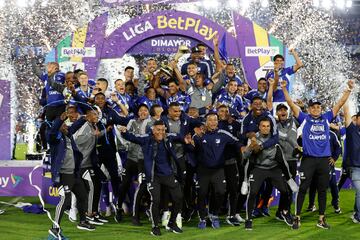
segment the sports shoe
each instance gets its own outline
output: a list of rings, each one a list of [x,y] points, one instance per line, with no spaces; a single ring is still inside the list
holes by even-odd
[[[49,234],[54,238],[60,240],[60,239],[63,240],[67,240],[68,238],[63,235],[61,230],[57,228],[52,228],[48,230]]]
[[[199,225],[198,223],[198,228],[201,229],[205,229],[206,227],[206,220],[200,220]]]
[[[253,230],[252,225],[252,220],[246,220],[245,223],[245,230]]]
[[[168,222],[170,223],[166,226],[166,230],[170,231],[177,234],[183,233],[182,229],[178,227],[176,223],[174,223]]]
[[[154,226],[156,227],[153,227],[150,233],[152,234],[150,235],[157,236],[161,236],[161,232],[159,227],[158,226]]]
[[[357,224],[360,223],[360,220],[358,216],[357,217],[357,213],[354,213],[351,217],[351,218],[354,224],[355,223]]]
[[[98,218],[93,217],[86,216],[86,220],[91,224],[98,225],[102,225],[105,224],[97,219]]]
[[[327,229],[331,228],[329,227],[331,226],[327,224],[326,221],[325,217],[324,216],[322,220],[318,220],[318,222],[316,226],[320,228]]]
[[[292,226],[293,224],[293,217],[290,212],[291,211],[287,211],[287,212],[285,215],[284,213],[282,210],[281,215],[284,221],[288,226]]]
[[[240,224],[240,223],[237,219],[236,217],[232,216],[227,216],[226,221],[229,225],[234,226],[239,226]]]
[[[65,210],[64,212],[67,216],[68,214],[68,217],[69,221],[74,223],[75,222],[77,221],[77,210],[75,209],[70,208],[72,209],[68,210]]]
[[[170,211],[164,211],[162,217],[161,222],[162,220],[162,226],[165,227],[168,225],[170,218]]]
[[[277,220],[282,221],[284,221],[284,219],[281,212],[280,211],[276,211],[276,214],[275,215]]]
[[[212,216],[211,220],[211,224],[214,229],[216,229],[220,228],[220,222],[218,217],[216,216]]]
[[[317,210],[315,205],[311,205],[313,206],[307,206],[309,207],[305,210],[308,212],[315,212]]]
[[[118,223],[120,223],[122,221],[123,217],[122,218],[122,213],[121,209],[116,209],[115,216],[114,215],[114,220]]]
[[[105,223],[106,223],[110,222],[99,214],[97,214],[93,217],[96,219],[100,222]]]
[[[107,206],[106,208],[105,217],[110,217],[112,213],[111,208],[111,206]]]
[[[176,219],[176,224],[178,228],[182,229],[182,218],[181,213],[178,213]]]
[[[270,212],[268,207],[264,207],[264,205],[261,209],[261,214],[264,216],[270,217]]]
[[[239,223],[245,223],[245,219],[244,219],[239,215],[241,214],[236,214],[235,217]]]
[[[341,207],[336,207],[338,208],[334,208],[334,213],[339,214],[343,213],[342,212],[340,208]]]
[[[295,217],[293,220],[293,222],[292,229],[296,230],[299,229],[300,225],[301,225],[300,222],[300,218],[299,217]]]
[[[261,209],[255,208],[252,213],[252,217],[255,218],[257,218],[263,216],[263,215],[260,210]]]
[[[77,226],[77,228],[82,230],[93,231],[95,230],[95,226],[91,225],[88,221],[81,221]]]
[[[137,226],[142,226],[142,224],[139,219],[138,217],[133,216],[132,219],[132,225]]]

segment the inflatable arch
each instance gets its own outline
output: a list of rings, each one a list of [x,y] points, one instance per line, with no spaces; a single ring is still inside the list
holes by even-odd
[[[180,11],[169,10],[149,13],[132,19],[120,26],[107,37],[105,33],[108,22],[108,13],[99,16],[89,23],[63,39],[46,57],[46,62],[57,61],[67,70],[73,70],[77,68],[85,69],[89,74],[90,78],[95,79],[100,60],[105,59],[120,58],[127,53],[147,54],[158,53],[173,53],[179,44],[187,44],[193,46],[198,42],[203,42],[211,49],[213,49],[213,38],[217,34],[220,40],[224,41],[229,58],[237,58],[241,59],[246,80],[252,88],[256,87],[258,78],[265,76],[266,72],[273,67],[271,57],[278,53],[284,55],[286,67],[294,64],[294,59],[289,54],[284,44],[254,22],[236,13],[233,14],[233,23],[235,28],[236,36],[232,35],[222,26],[202,16],[196,14]],[[162,48],[153,45],[166,45]]]

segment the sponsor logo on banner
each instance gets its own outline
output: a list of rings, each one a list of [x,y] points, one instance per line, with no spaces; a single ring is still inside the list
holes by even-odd
[[[279,54],[279,47],[245,47],[245,56],[247,57],[251,57],[268,56],[274,56],[277,54]]]
[[[202,19],[196,19],[189,17],[180,17],[182,16],[172,18],[164,15],[159,15],[161,16],[157,16],[156,26],[153,26],[150,21],[141,22],[134,26],[128,28],[128,30],[122,33],[125,39],[128,41],[137,36],[145,33],[152,30],[157,29],[173,29],[179,31],[193,31],[197,34],[201,35],[205,40],[209,41],[215,37],[218,31],[202,23]]]
[[[77,69],[85,69],[85,64],[82,62],[78,62],[64,61],[66,62],[60,62],[60,64],[59,62],[60,68],[63,72],[73,71]]]
[[[152,39],[151,42],[151,47],[176,47],[176,48],[182,45],[184,45],[190,48],[191,46],[191,42],[190,40],[176,39]]]
[[[13,188],[17,187],[19,183],[23,181],[23,178],[20,176],[16,176],[18,175],[11,174],[10,177],[9,177],[0,176],[0,188],[5,188],[9,186],[13,186],[11,187]]]
[[[255,71],[255,75],[257,80],[259,80],[261,78],[266,76],[266,75],[269,71],[274,69],[274,66],[272,61],[270,61],[266,63]]]
[[[61,49],[61,57],[95,57],[96,55],[96,48],[94,47],[77,48],[75,47],[64,47],[62,48]]]

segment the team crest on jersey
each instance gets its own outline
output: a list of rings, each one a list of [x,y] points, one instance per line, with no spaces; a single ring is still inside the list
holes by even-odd
[[[207,141],[205,139],[201,142],[203,143],[207,143]]]
[[[221,140],[220,142],[220,139],[215,139],[215,143],[218,144],[220,144]]]
[[[321,124],[315,124],[311,126],[310,131],[314,133],[321,133],[325,132],[325,126]]]
[[[233,129],[232,125],[229,125],[228,128],[231,132]]]

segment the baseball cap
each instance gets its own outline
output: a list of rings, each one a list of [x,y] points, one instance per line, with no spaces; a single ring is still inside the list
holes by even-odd
[[[278,111],[283,108],[286,108],[284,109],[288,110],[288,108],[285,104],[281,103],[276,106],[276,111]]]
[[[321,101],[315,98],[312,99],[308,102],[308,106],[312,106],[316,104],[317,104],[321,105]]]
[[[260,100],[264,101],[264,100],[260,95],[256,94],[251,98],[251,103],[252,103],[256,100]]]
[[[201,52],[201,51],[198,47],[194,46],[196,47],[191,48],[191,51],[192,53]]]

